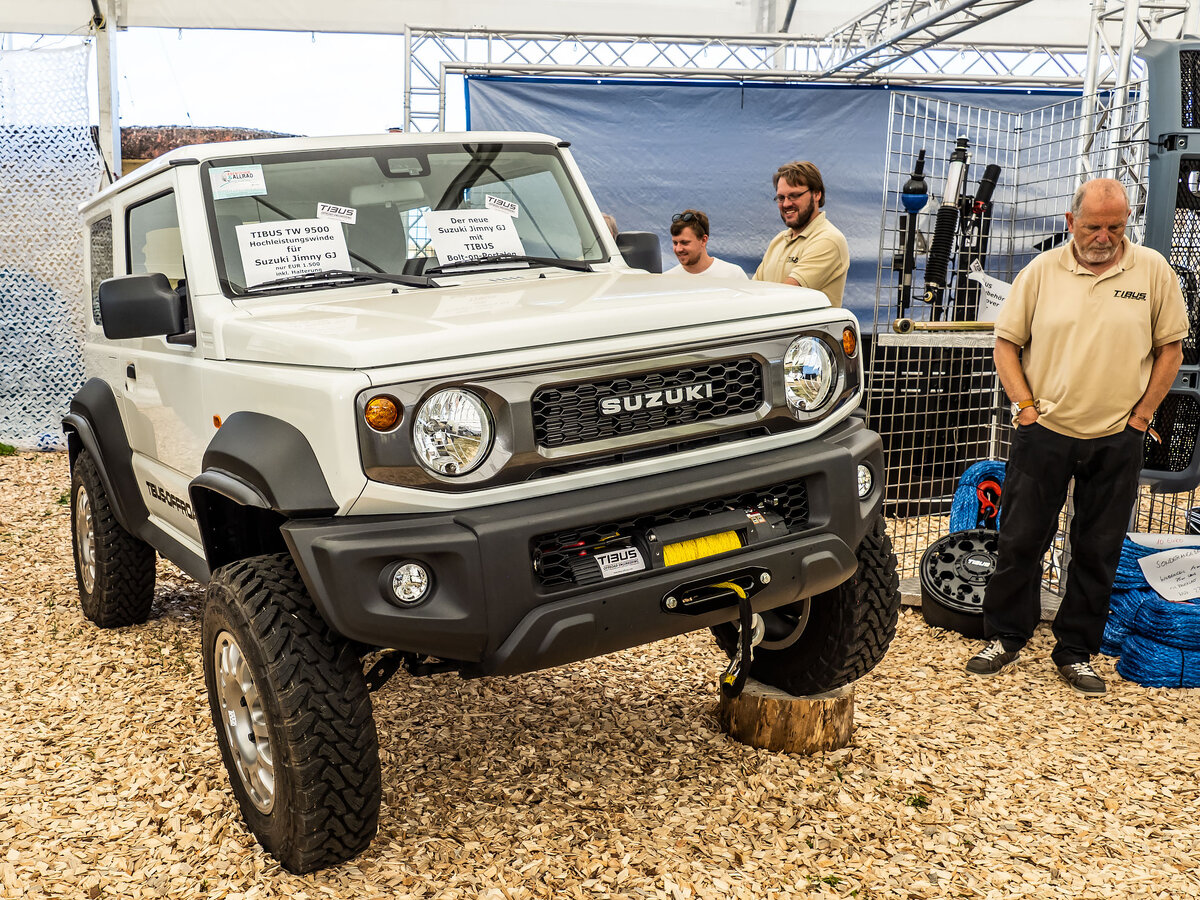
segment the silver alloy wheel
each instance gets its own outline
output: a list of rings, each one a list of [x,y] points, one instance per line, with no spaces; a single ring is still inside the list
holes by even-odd
[[[93,592],[96,579],[96,567],[95,534],[89,495],[85,487],[81,485],[76,495],[75,508],[75,540],[80,576],[84,590],[88,595]]]
[[[227,631],[221,631],[217,636],[213,649],[218,695],[222,713],[221,724],[235,761],[238,774],[247,793],[260,813],[269,814],[273,808],[275,796],[274,758],[268,732],[266,715],[249,663],[233,635]]]

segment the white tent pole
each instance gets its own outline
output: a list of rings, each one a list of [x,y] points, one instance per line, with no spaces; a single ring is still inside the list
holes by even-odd
[[[99,136],[100,152],[113,179],[119,178],[122,171],[119,114],[118,79],[115,42],[114,38],[117,25],[116,0],[97,0],[101,18],[99,22],[94,21],[97,51],[96,57],[98,90]]]

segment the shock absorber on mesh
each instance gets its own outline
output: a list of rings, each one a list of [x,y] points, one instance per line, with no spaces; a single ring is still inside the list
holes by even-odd
[[[966,178],[968,158],[968,137],[958,137],[950,158],[945,191],[937,215],[933,238],[925,269],[925,293],[922,299],[931,304],[931,319],[940,319],[943,295],[947,286],[947,272],[953,252],[956,230],[960,213],[959,201]]]

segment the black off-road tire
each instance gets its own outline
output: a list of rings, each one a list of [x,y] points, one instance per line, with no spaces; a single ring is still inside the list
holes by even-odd
[[[381,796],[381,778],[377,735],[369,696],[356,646],[332,632],[316,610],[289,555],[279,554],[251,558],[219,568],[209,584],[203,622],[203,659],[209,702],[224,763],[245,821],[264,848],[292,873],[304,873],[350,860],[368,847],[376,834]]]
[[[152,604],[156,570],[156,553],[151,546],[128,532],[116,519],[93,459],[85,449],[77,457],[72,468],[70,497],[72,524],[73,555],[82,612],[86,618],[102,628],[114,628],[144,623],[149,616]]]
[[[749,676],[799,697],[818,694],[849,684],[871,671],[882,659],[895,634],[901,599],[896,559],[882,517],[877,518],[857,550],[858,568],[853,576],[837,588],[815,597],[762,614],[768,621],[768,633],[779,631],[779,622],[803,621],[804,603],[809,603],[807,620],[800,635],[790,645],[779,649],[755,648]],[[718,644],[732,659],[737,647],[737,624],[730,623],[712,628]]]

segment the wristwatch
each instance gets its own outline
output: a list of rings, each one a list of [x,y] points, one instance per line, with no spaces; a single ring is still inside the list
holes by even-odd
[[[1036,399],[1027,399],[1025,400],[1018,401],[1012,404],[1012,415],[1015,417],[1019,416],[1022,410],[1029,407],[1033,407],[1040,413],[1038,407],[1038,403]]]

